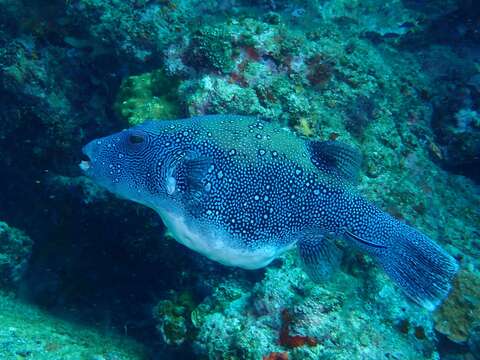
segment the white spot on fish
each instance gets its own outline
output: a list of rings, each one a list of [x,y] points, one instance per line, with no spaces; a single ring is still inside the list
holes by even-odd
[[[209,181],[205,186],[205,191],[210,192],[211,190],[211,184]]]
[[[171,195],[175,192],[176,186],[176,180],[172,176],[168,176],[166,180],[166,189],[168,194]]]

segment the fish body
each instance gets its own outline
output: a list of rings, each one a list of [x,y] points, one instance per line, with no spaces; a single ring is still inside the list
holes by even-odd
[[[372,255],[411,298],[431,310],[446,296],[457,267],[455,260],[429,238],[385,213],[362,197],[355,189],[361,158],[359,153],[349,146],[337,141],[305,141],[292,132],[277,125],[250,117],[217,115],[165,121],[150,121],[136,127],[93,141],[85,146],[84,152],[90,159],[81,166],[87,175],[117,195],[141,203],[155,210],[179,242],[211,259],[226,265],[252,269],[264,267],[287,250],[297,246],[305,269],[314,280],[320,281],[335,249],[332,239],[341,238]]]

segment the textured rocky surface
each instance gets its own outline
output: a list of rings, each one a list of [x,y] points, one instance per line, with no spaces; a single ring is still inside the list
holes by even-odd
[[[103,333],[98,329],[91,328],[52,316],[36,308],[0,293],[0,321],[2,325],[0,329],[0,358],[5,359],[28,359],[51,360],[61,359],[70,360],[139,360],[147,358],[147,353],[140,344],[114,333]]]
[[[4,289],[11,289],[16,287],[19,283],[26,270],[29,259],[31,255],[33,242],[26,234],[19,230],[11,227],[4,222],[0,222],[0,286]]]

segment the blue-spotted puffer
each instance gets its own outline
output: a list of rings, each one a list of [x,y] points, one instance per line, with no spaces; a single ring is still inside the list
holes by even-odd
[[[235,116],[203,116],[188,119],[165,121],[151,121],[130,129],[90,142],[83,150],[90,160],[80,163],[84,172],[98,183],[119,196],[149,206],[158,213],[179,242],[215,261],[227,265],[250,269],[264,267],[286,250],[297,247],[305,269],[312,279],[319,281],[335,250],[333,238],[341,238],[372,255],[409,297],[431,310],[444,299],[449,292],[451,281],[457,271],[457,262],[431,239],[382,211],[357,194],[354,187],[360,164],[360,155],[356,150],[338,141],[305,141],[290,131],[273,124],[249,117]]]

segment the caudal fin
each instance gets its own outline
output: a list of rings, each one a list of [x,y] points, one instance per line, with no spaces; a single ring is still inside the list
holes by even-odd
[[[447,296],[451,288],[451,283],[458,270],[458,265],[456,260],[431,239],[409,226],[389,218],[390,225],[394,222],[394,226],[386,226],[387,233],[382,234],[389,240],[384,240],[381,247],[357,236],[353,237],[355,241],[363,240],[360,245],[362,249],[368,250],[378,261],[383,267],[386,272],[412,300],[430,310],[435,309]],[[352,238],[353,234],[347,234]]]

